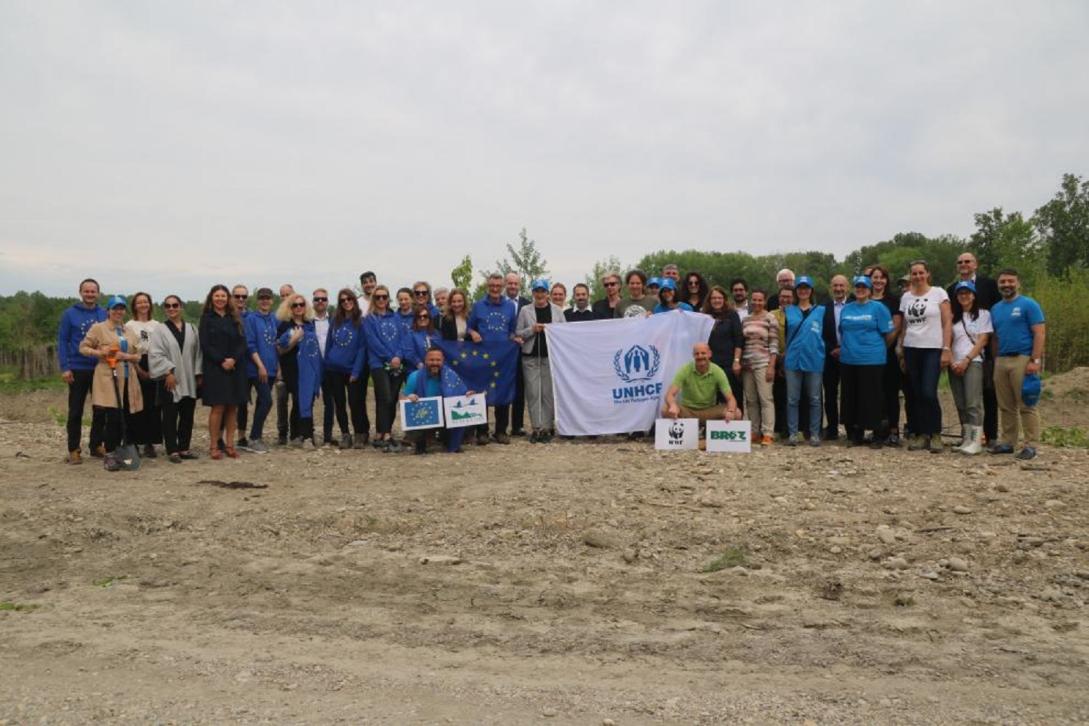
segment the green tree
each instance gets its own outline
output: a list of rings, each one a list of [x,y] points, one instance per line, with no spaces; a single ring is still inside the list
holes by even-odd
[[[473,267],[471,257],[467,254],[459,264],[452,269],[450,273],[451,279],[454,287],[466,290],[471,286]]]
[[[519,234],[517,246],[508,242],[506,246],[508,257],[496,262],[496,268],[499,273],[504,275],[514,272],[520,277],[520,294],[525,294],[532,279],[547,275],[547,264],[537,247],[537,242],[528,237],[527,230],[523,227]],[[485,279],[491,272],[482,272]]]
[[[970,237],[969,248],[977,258],[981,271],[992,276],[1002,267],[1015,267],[1030,281],[1043,259],[1044,248],[1032,222],[1024,219],[1019,211],[1005,215],[1001,207],[997,207],[987,212],[974,214],[976,230]]]
[[[1089,180],[1084,180],[1072,174],[1065,174],[1059,191],[1048,203],[1037,209],[1034,216],[1038,232],[1047,246],[1047,270],[1054,275],[1063,275],[1072,266],[1089,266]]]

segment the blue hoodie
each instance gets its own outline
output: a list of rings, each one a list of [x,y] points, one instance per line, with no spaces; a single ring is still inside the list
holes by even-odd
[[[402,358],[409,371],[413,370],[422,366],[427,349],[432,345],[432,341],[438,341],[441,337],[437,331],[416,330],[411,332],[407,337],[403,338],[403,351]]]
[[[323,369],[319,343],[313,321],[307,321],[303,326],[303,336],[297,345],[297,361],[298,369],[297,392],[300,418],[313,418],[313,403],[320,392]],[[288,327],[280,336],[278,341],[281,347],[287,347],[293,331],[292,327]]]
[[[407,336],[411,334],[415,318],[415,310],[411,309],[408,314],[400,312],[400,310],[395,311],[402,326],[402,335]]]
[[[397,313],[388,309],[385,314],[380,314],[373,309],[364,319],[363,325],[365,340],[367,363],[370,369],[378,369],[389,363],[392,358],[401,356],[403,352],[402,327]]]
[[[81,302],[64,311],[59,324],[57,342],[57,355],[61,371],[93,370],[99,362],[97,358],[85,356],[79,353],[79,346],[91,326],[107,319],[107,312],[101,307],[86,308]]]
[[[825,357],[825,343],[822,335],[825,312],[823,305],[812,308],[808,316],[804,317],[801,310],[796,305],[790,305],[785,309],[787,350],[784,363],[785,370],[809,372],[823,372]]]
[[[366,361],[367,350],[362,318],[357,324],[345,319],[339,326],[334,318],[330,323],[325,349],[325,369],[331,372],[350,375],[358,379],[362,374],[363,367]]]
[[[255,380],[258,376],[257,368],[252,359],[252,354],[257,353],[265,368],[270,379],[275,377],[278,371],[279,363],[279,358],[276,347],[278,321],[273,313],[264,314],[255,310],[244,317],[243,324],[247,347],[247,362],[246,369],[248,378]]]
[[[467,325],[468,329],[474,330],[479,333],[483,342],[509,341],[514,336],[518,311],[518,303],[503,296],[497,303],[489,295],[482,299],[472,306]]]

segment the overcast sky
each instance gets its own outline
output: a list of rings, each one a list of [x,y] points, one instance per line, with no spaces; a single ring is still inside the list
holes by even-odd
[[[524,225],[538,242],[555,280],[579,281],[595,261],[616,254],[625,264],[662,248],[771,252],[819,248],[842,255],[902,231],[968,235],[974,213],[998,206],[1029,213],[1057,192],[1063,172],[1089,175],[1089,2],[1038,3],[468,2],[304,3],[0,1],[0,293],[29,289],[71,295],[82,276],[98,277],[106,290],[201,297],[212,282],[333,287],[353,282],[364,268],[395,286],[421,278],[448,285],[450,269],[467,253],[479,269],[492,266]]]

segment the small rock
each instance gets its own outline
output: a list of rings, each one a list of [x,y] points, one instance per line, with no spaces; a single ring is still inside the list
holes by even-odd
[[[1050,602],[1058,602],[1062,597],[1062,592],[1055,588],[1047,588],[1042,591],[1039,597],[1042,600]]]
[[[430,564],[443,565],[456,565],[464,562],[460,556],[452,555],[430,555],[428,556],[423,556],[419,558],[419,564],[424,565]]]
[[[887,569],[904,570],[910,566],[907,560],[901,557],[891,557],[886,561],[885,566]]]
[[[883,543],[889,545],[896,543],[896,535],[892,530],[886,527],[879,527],[876,533],[879,540]]]
[[[1004,482],[998,482],[995,486],[996,491],[1005,493],[1010,491],[1009,485]]]
[[[602,720],[601,726],[615,726],[616,721],[612,720],[614,719],[606,718]]]
[[[868,553],[868,558],[874,561],[880,560],[883,556],[883,551],[879,548],[873,548]]]
[[[950,557],[947,561],[947,568],[954,572],[968,572],[968,564],[964,559],[957,557]]]
[[[974,511],[971,508],[964,505],[957,505],[952,510],[955,514],[964,515],[970,514]]]
[[[1044,502],[1044,507],[1050,509],[1054,509],[1061,508],[1065,506],[1064,502],[1062,500],[1054,499],[1049,499]]]
[[[918,574],[925,579],[932,580],[939,580],[939,574],[933,571],[925,571]]]
[[[842,548],[838,546],[833,546],[829,549],[829,553],[837,555],[841,553],[842,553]]]
[[[583,543],[591,547],[605,549],[617,546],[618,542],[615,536],[608,532],[597,529],[590,529],[585,532],[582,539]]]
[[[549,708],[542,711],[541,715],[545,718],[552,718],[558,715],[558,712],[554,709]]]
[[[622,554],[622,558],[626,563],[630,564],[634,562],[638,559],[638,551],[633,548],[630,548],[625,550]]]

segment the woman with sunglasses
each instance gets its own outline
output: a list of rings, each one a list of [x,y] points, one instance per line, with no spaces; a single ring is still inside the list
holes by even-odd
[[[425,281],[416,281],[412,287],[412,302],[413,306],[425,306],[431,316],[432,321],[436,324],[439,319],[441,306],[437,306],[432,300],[432,293],[430,284]]]
[[[940,287],[931,285],[930,272],[926,261],[916,259],[909,266],[910,288],[902,295],[900,307],[905,323],[899,334],[898,347],[902,368],[908,377],[911,404],[908,408],[909,416],[908,426],[912,435],[908,450],[928,449],[931,453],[942,453],[944,449],[941,439],[942,415],[938,391],[940,372],[951,364],[952,314],[948,293]]]
[[[706,300],[709,290],[708,284],[704,277],[698,272],[692,271],[685,276],[685,289],[683,293],[678,296],[680,301],[689,305],[691,310],[701,310]]]
[[[161,411],[156,397],[157,384],[149,373],[148,355],[150,336],[161,324],[152,318],[153,304],[151,296],[145,292],[137,292],[130,297],[130,305],[133,317],[125,323],[125,329],[135,333],[138,339],[136,351],[141,357],[135,369],[140,385],[144,406],[142,411],[132,417],[131,434],[134,443],[144,446],[142,454],[145,458],[156,458],[155,444],[162,444]]]
[[[148,369],[157,386],[157,399],[160,403],[161,427],[168,460],[172,463],[198,458],[190,449],[196,399],[201,376],[202,356],[196,328],[184,320],[182,300],[176,295],[167,295],[162,304],[167,320],[151,332],[148,353]]]
[[[352,448],[355,442],[349,428],[349,408],[351,413],[351,427],[360,445],[364,445],[368,427],[364,422],[364,395],[362,373],[366,360],[366,352],[361,311],[355,294],[350,288],[344,288],[337,293],[337,309],[331,320],[325,347],[324,362],[324,390],[330,394],[325,401],[325,406],[333,408],[341,434],[338,446],[342,449]]]
[[[391,436],[393,423],[396,416],[397,397],[403,370],[401,357],[404,346],[404,336],[399,314],[390,309],[390,293],[386,285],[377,285],[372,293],[369,313],[363,320],[367,359],[375,389],[376,432],[371,445],[384,451],[398,452],[402,447]]]
[[[414,313],[414,321],[412,329],[409,335],[403,339],[403,351],[402,360],[407,371],[412,371],[423,367],[427,350],[432,347],[432,341],[438,339],[439,336],[434,326],[434,321],[428,308],[422,305],[416,305]]]
[[[313,319],[314,313],[306,298],[297,292],[284,299],[276,313],[279,321],[277,347],[279,352],[283,380],[291,400],[291,427],[296,433],[293,444],[299,448],[309,445],[317,449],[313,421],[313,404],[320,394],[323,369],[321,352]]]
[[[206,298],[198,330],[202,353],[203,384],[201,394],[204,406],[210,407],[208,423],[211,459],[220,460],[225,454],[231,458],[239,457],[235,448],[238,406],[244,405],[247,393],[247,381],[244,364],[247,353],[245,337],[239,311],[231,302],[229,290],[221,283],[211,288]],[[224,442],[223,448],[218,444]]]

